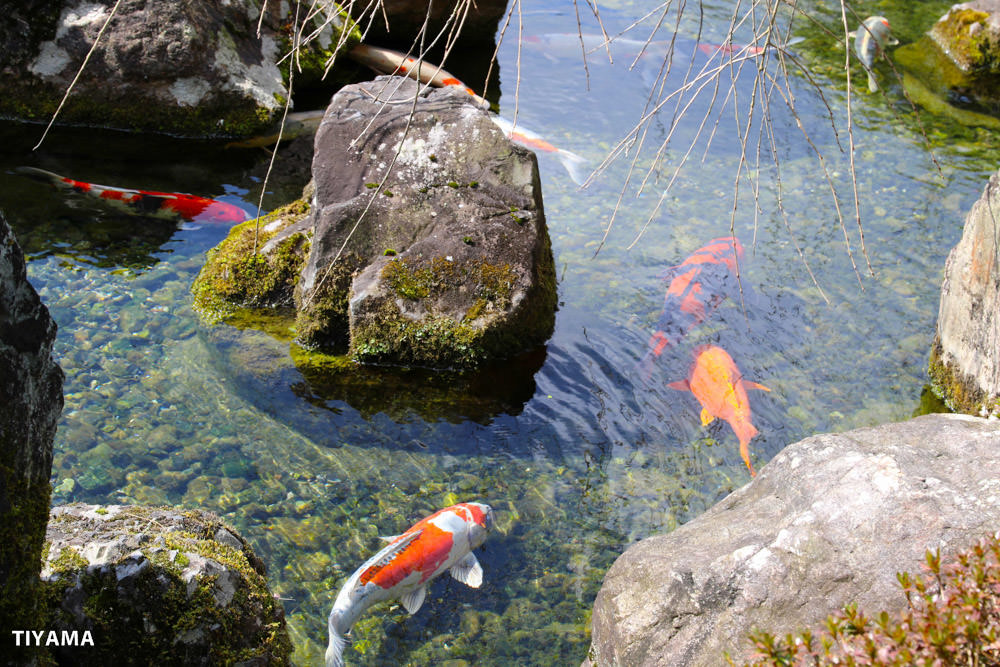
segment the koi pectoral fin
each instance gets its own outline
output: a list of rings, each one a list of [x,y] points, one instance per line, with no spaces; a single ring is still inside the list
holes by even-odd
[[[402,604],[409,614],[413,614],[417,612],[422,605],[426,595],[426,586],[422,586],[402,596],[400,600]]]
[[[677,390],[682,391],[690,391],[690,386],[689,381],[686,379],[668,383],[667,387]]]
[[[761,384],[755,382],[749,381],[744,380],[743,383],[746,388],[756,389],[770,392],[771,389]]]
[[[715,417],[709,413],[707,409],[703,408],[700,416],[702,425],[706,426],[714,421]]]
[[[467,585],[473,588],[479,588],[483,580],[483,571],[481,566],[473,553],[470,552],[450,569],[451,576],[458,581]]]

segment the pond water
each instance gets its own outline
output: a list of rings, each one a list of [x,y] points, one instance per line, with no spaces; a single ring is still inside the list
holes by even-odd
[[[342,580],[381,545],[378,536],[397,534],[426,514],[459,500],[482,500],[496,508],[499,526],[479,553],[486,581],[475,591],[443,576],[414,617],[389,604],[374,609],[357,624],[346,657],[351,664],[579,664],[589,645],[589,611],[606,569],[629,544],[689,520],[750,479],[733,432],[724,421],[702,426],[695,397],[666,386],[686,376],[693,348],[709,342],[727,349],[745,376],[772,389],[749,392],[758,435],[749,446],[758,469],[787,445],[810,435],[906,419],[921,409],[945,256],[961,235],[963,218],[995,166],[996,137],[926,115],[917,118],[883,64],[886,95],[868,95],[862,69],[852,70],[858,189],[871,275],[860,252],[847,154],[840,150],[827,117],[832,113],[847,147],[843,48],[820,30],[798,23],[796,55],[811,66],[823,96],[798,74],[789,81],[808,142],[778,96],[772,99],[773,146],[765,141],[760,166],[745,167],[733,208],[740,151],[731,109],[722,115],[710,151],[699,143],[654,215],[657,201],[701,123],[706,103],[692,105],[657,166],[652,160],[675,111],[669,104],[649,123],[646,147],[616,161],[585,190],[578,189],[556,158],[539,156],[548,224],[559,278],[559,307],[554,335],[545,347],[473,376],[380,370],[354,375],[350,382],[297,370],[294,345],[283,336],[201,323],[192,310],[190,288],[208,250],[225,237],[225,228],[179,229],[170,223],[120,216],[11,174],[2,181],[0,204],[29,257],[29,276],[59,325],[55,356],[66,372],[66,403],[55,446],[53,502],[159,503],[214,510],[241,531],[269,566],[269,582],[285,604],[297,664],[319,664],[326,642],[325,619]],[[598,165],[640,117],[658,65],[592,54],[583,68],[578,49],[516,47],[517,17],[500,52],[500,111],[552,142]],[[28,164],[92,182],[216,196],[251,210],[257,206],[267,154],[203,142],[59,128],[33,153],[41,127],[3,124],[0,169]],[[665,300],[663,272],[708,242],[733,230],[747,250],[741,269],[745,308],[730,298],[647,372],[642,362]],[[902,42],[913,41],[949,3],[862,2],[857,12],[889,15]],[[572,33],[577,25],[572,3],[549,0],[524,7],[523,36]],[[603,24],[613,35],[659,4],[654,1],[602,3]],[[723,41],[733,3],[704,2],[703,43]],[[633,157],[640,174],[655,166],[656,175],[637,199],[634,176],[601,246]],[[809,141],[821,151],[840,198],[857,274],[826,181]],[[824,25],[839,30],[839,4],[818,2],[809,5]],[[296,196],[296,189],[272,184],[263,200],[268,210]],[[698,35],[697,11],[691,10],[678,34],[692,40]],[[748,102],[753,76],[738,78],[736,103]],[[779,155],[784,217],[779,213],[773,153]],[[584,17],[584,32],[598,33],[597,23]],[[759,210],[749,194],[759,182]]]

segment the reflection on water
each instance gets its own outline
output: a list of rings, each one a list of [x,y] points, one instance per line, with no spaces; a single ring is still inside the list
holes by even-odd
[[[570,664],[584,658],[589,610],[606,568],[629,543],[688,520],[749,479],[733,432],[719,420],[703,428],[696,401],[666,384],[687,376],[694,347],[708,343],[724,346],[746,376],[773,389],[750,394],[758,436],[750,442],[751,459],[758,468],[788,444],[808,435],[907,418],[921,406],[944,257],[960,236],[962,219],[993,166],[997,139],[923,118],[942,168],[939,175],[906,105],[892,109],[879,97],[857,95],[858,190],[874,277],[867,274],[854,228],[848,230],[860,271],[853,270],[825,180],[795,122],[775,113],[786,223],[777,210],[771,168],[762,167],[759,211],[744,186],[733,210],[738,149],[730,136],[718,135],[709,154],[692,158],[634,248],[670,172],[637,199],[624,198],[606,245],[595,255],[629,165],[618,161],[592,187],[579,192],[556,159],[540,155],[545,203],[560,284],[556,330],[547,347],[471,375],[388,369],[350,369],[334,376],[302,361],[288,338],[231,327],[206,328],[192,313],[189,289],[207,251],[225,234],[217,228],[181,230],[176,225],[71,207],[44,188],[7,174],[0,185],[0,203],[31,259],[29,274],[60,327],[55,353],[67,374],[65,412],[58,432],[53,477],[56,501],[168,503],[216,510],[242,531],[269,565],[269,581],[285,602],[299,664],[317,664],[325,644],[325,618],[341,581],[380,546],[378,535],[397,534],[421,517],[456,500],[488,501],[498,512],[498,529],[481,551],[485,585],[476,591],[441,577],[416,617],[386,605],[360,619],[347,658],[359,664]],[[64,129],[51,136],[40,152],[29,153],[36,127],[5,126],[0,170],[26,163],[92,181],[226,198],[249,209],[256,205],[265,153],[227,151],[215,144]],[[645,105],[647,84],[623,62],[589,61],[589,79],[574,59],[524,49],[518,107],[524,125],[597,165]],[[735,233],[746,248],[743,301],[727,299],[644,377],[640,364],[663,307],[666,285],[660,274],[711,239]],[[852,187],[821,98],[798,80],[797,105],[805,126],[829,160],[831,176],[844,193]],[[525,33],[559,33],[576,29],[573,12],[527,14]],[[512,116],[515,45],[503,46],[501,111]],[[841,77],[842,53],[811,36],[800,48],[807,59],[837,61],[829,76]],[[300,184],[289,181],[264,197],[267,209],[296,196]],[[835,115],[843,119],[841,80],[821,80]],[[705,33],[717,39],[727,12],[709,9]],[[638,10],[604,11],[605,22],[623,27]],[[684,143],[666,151],[667,167],[684,157]],[[666,120],[649,128],[657,144],[666,133]],[[798,242],[819,286],[814,285],[792,240]],[[639,167],[652,165],[650,154],[639,154]]]

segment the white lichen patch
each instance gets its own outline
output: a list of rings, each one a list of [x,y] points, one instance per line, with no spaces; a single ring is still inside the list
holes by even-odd
[[[435,125],[429,129],[424,137],[407,137],[391,149],[397,154],[396,165],[401,174],[413,178],[420,176],[428,178],[441,169],[439,162],[431,157],[441,154],[447,149],[447,131],[442,125]]]
[[[176,80],[170,87],[169,91],[180,106],[196,107],[210,90],[210,84],[204,79],[197,77],[189,77]]]
[[[232,90],[236,90],[253,99],[258,106],[270,110],[278,110],[281,106],[277,98],[287,96],[287,91],[284,86],[281,74],[276,64],[276,58],[278,54],[278,46],[274,39],[268,36],[262,37],[261,44],[262,59],[259,64],[248,65],[242,61],[231,36],[226,31],[220,31],[218,49],[215,56],[215,65],[227,78],[226,86]]]
[[[102,24],[107,20],[109,7],[95,3],[85,2],[74,8],[67,8],[61,15],[56,34],[57,40],[64,36],[73,28],[81,28],[98,22]]]
[[[42,43],[38,57],[29,65],[29,70],[34,74],[41,77],[54,76],[62,72],[70,62],[70,57],[66,50],[61,48],[53,40]]]

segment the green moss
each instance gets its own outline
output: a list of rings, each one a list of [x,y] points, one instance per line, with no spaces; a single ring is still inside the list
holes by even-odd
[[[25,478],[25,473],[18,474],[5,463],[0,466],[0,496],[6,504],[0,522],[0,571],[4,575],[0,584],[0,627],[11,629],[44,628],[42,610],[37,604],[40,566],[52,487],[48,481],[29,484]],[[17,663],[26,663],[45,654],[44,650],[7,645],[7,659]],[[13,452],[18,449],[12,442],[0,442],[0,452]]]
[[[344,253],[330,271],[318,279],[318,285],[306,300],[301,298],[296,320],[297,341],[306,349],[346,347],[349,336],[348,295],[354,274],[366,264],[358,253]]]
[[[300,199],[262,218],[248,221],[234,227],[223,241],[209,252],[204,266],[192,286],[195,308],[210,321],[218,321],[232,316],[238,308],[257,308],[291,306],[294,288],[310,248],[310,239],[303,233],[291,234],[265,255],[259,250],[279,231],[308,215],[309,205]],[[284,221],[277,228],[265,231],[270,224],[279,221]]]
[[[943,350],[940,341],[936,339],[932,347],[928,369],[932,390],[945,404],[951,411],[979,416],[1000,414],[1000,398],[989,399],[971,377],[962,374],[956,367],[945,364],[942,357]]]
[[[986,27],[990,16],[986,13],[972,9],[962,9],[949,12],[944,19],[938,22],[933,29],[957,59],[962,66],[972,71],[988,72],[996,69],[995,54],[996,45],[992,45],[987,36],[988,31]],[[978,24],[979,28],[975,30],[971,29]]]

